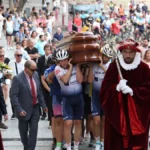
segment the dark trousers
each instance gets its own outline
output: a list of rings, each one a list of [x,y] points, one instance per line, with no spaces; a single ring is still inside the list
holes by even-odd
[[[50,95],[48,91],[44,89],[42,90],[43,92],[43,94],[45,102],[48,108],[48,104],[49,96]],[[46,117],[46,114],[43,110],[42,112],[42,116]]]
[[[2,122],[2,113],[0,109],[0,122]]]
[[[18,128],[20,133],[21,140],[23,144],[24,148],[24,150],[35,150],[37,138],[38,126],[38,124],[40,116],[40,110],[39,105],[35,105],[37,106],[34,106],[32,115],[30,119],[28,120],[19,120],[18,124]]]
[[[10,99],[11,104],[12,112],[15,117],[15,109],[13,105],[12,104],[12,103]],[[11,89],[10,87],[9,96],[11,95]],[[10,98],[11,100],[11,97]]]

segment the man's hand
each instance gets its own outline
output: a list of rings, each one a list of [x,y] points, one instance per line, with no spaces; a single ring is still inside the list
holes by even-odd
[[[101,65],[103,65],[103,61],[102,56],[99,56],[100,64]]]
[[[69,59],[68,63],[69,67],[73,67],[72,63],[71,65],[72,58],[70,59]]]
[[[26,116],[27,113],[24,111],[22,111],[22,113],[21,111],[19,115],[22,117]]]
[[[122,90],[122,93],[125,94],[131,94],[129,95],[133,96],[133,91],[129,86],[125,86]]]
[[[8,114],[5,114],[4,117],[4,121],[7,121],[8,119]]]
[[[42,110],[46,113],[48,112],[48,108],[47,107]]]
[[[121,79],[119,83],[116,88],[116,90],[119,91],[117,92],[122,91],[122,89],[126,86],[127,80],[123,79],[122,80]]]

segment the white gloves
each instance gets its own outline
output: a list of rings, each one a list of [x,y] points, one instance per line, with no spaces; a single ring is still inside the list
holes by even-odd
[[[127,80],[123,79],[122,80],[121,79],[119,83],[116,88],[117,91],[119,91],[117,92],[122,91],[123,94],[128,94],[129,93],[132,97],[133,95],[133,91],[127,84],[126,86]]]

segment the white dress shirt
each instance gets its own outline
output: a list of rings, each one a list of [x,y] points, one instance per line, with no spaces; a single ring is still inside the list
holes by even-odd
[[[13,72],[13,76],[17,75],[16,67],[17,65],[18,74],[22,72],[24,69],[24,65],[26,61],[27,60],[22,59],[20,63],[17,63],[16,60],[14,59],[10,61],[8,65],[12,70]],[[16,66],[15,67],[15,62],[16,62]]]

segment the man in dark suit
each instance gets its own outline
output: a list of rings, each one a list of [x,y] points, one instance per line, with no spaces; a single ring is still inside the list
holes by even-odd
[[[10,92],[11,97],[11,101],[15,109],[16,113],[16,117],[18,118],[19,122],[19,130],[21,138],[21,140],[24,146],[24,150],[34,150],[36,146],[37,135],[39,118],[40,118],[40,106],[43,108],[44,112],[47,112],[47,108],[43,97],[40,82],[39,77],[36,71],[37,70],[37,66],[35,62],[32,60],[27,60],[25,64],[25,69],[19,74],[14,77],[12,82],[11,93]]]
[[[48,103],[50,90],[49,86],[43,78],[43,75],[45,70],[47,66],[47,62],[49,57],[52,53],[52,46],[48,44],[47,43],[44,47],[45,55],[41,56],[38,60],[38,63],[37,64],[39,76],[42,84],[42,90],[44,97],[44,99],[46,103],[47,105]],[[46,117],[46,113],[43,112],[41,120],[44,120]],[[50,118],[50,116],[47,117]]]

